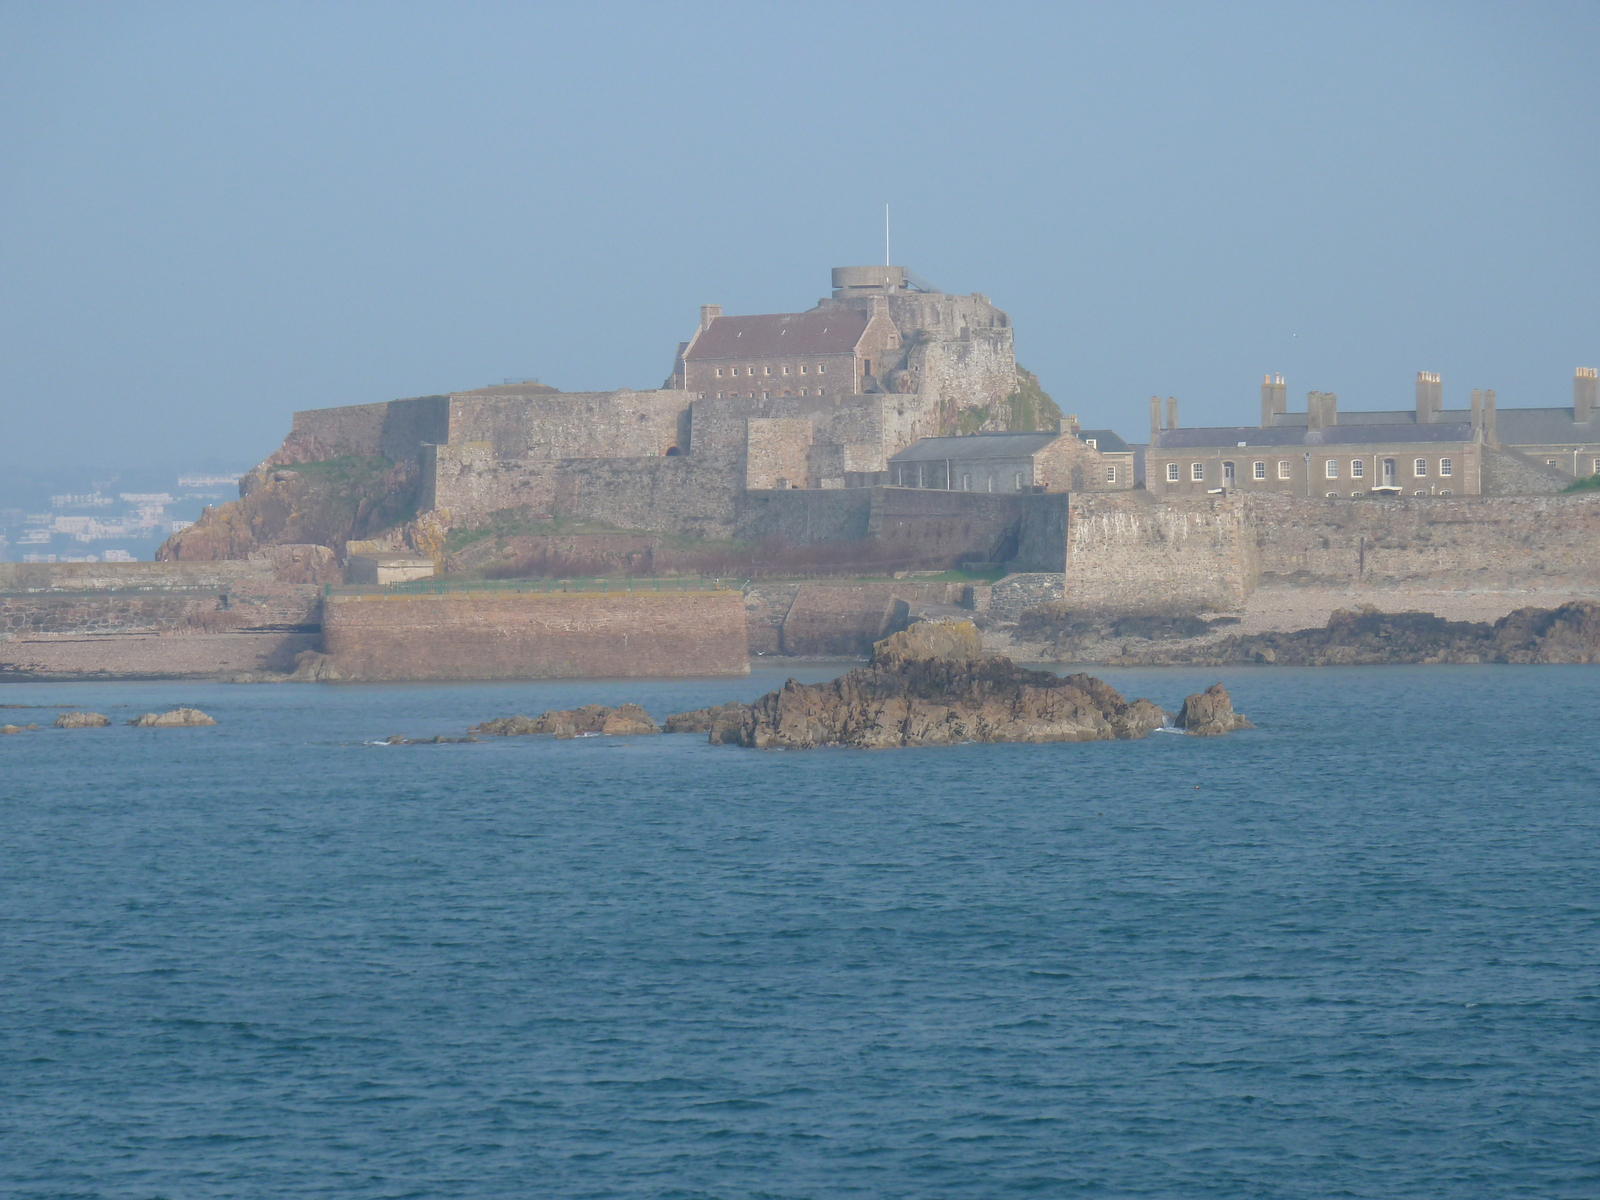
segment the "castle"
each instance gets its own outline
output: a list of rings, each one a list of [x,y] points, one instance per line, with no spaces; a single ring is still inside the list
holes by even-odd
[[[945,490],[1027,491],[1132,487],[1132,463],[1107,458],[1071,429],[1058,435],[1055,416],[1021,393],[1031,380],[1017,369],[1010,319],[982,294],[947,295],[900,266],[834,268],[831,294],[803,313],[734,316],[705,304],[693,336],[679,344],[670,375],[659,390],[565,393],[537,383],[523,383],[375,404],[298,412],[285,444],[255,472],[258,483],[272,467],[351,456],[415,463],[421,478],[419,509],[446,526],[471,526],[504,509],[605,524],[625,529],[727,539],[744,531],[751,493],[868,488],[888,484],[894,458],[923,439],[1023,429],[1033,438],[1024,458],[997,472],[944,474]]]

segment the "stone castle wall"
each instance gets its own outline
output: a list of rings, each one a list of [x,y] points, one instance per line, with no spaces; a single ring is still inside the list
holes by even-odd
[[[664,456],[671,447],[687,452],[680,442],[680,420],[690,409],[690,394],[684,391],[664,390],[565,393],[544,391],[521,393],[501,388],[450,396],[448,437],[439,439],[453,444],[486,442],[500,458],[644,458]]]
[[[1600,588],[1600,495],[1416,498],[1375,500],[1311,499],[1270,495],[1157,498],[1139,493],[1074,496],[1069,506],[1065,562],[1065,600],[1087,608],[1147,610],[1237,608],[1252,589],[1362,585],[1377,588],[1569,590]],[[1050,529],[1042,514],[1033,514],[1037,532],[1019,539],[1033,553],[1043,553]]]
[[[439,395],[391,401],[383,403],[301,411],[294,414],[292,428],[280,449],[267,459],[268,465],[284,465],[346,457],[384,457],[396,462],[415,459],[423,443],[445,441],[449,438],[450,397]]]
[[[375,680],[486,679],[736,675],[749,673],[744,599],[737,590],[675,593],[528,593],[488,590],[433,595],[349,594],[330,596],[324,609],[323,648],[346,678]]]
[[[803,488],[808,477],[808,458],[812,448],[813,428],[812,421],[802,418],[752,418],[747,421],[745,488],[752,489]]]
[[[192,589],[222,592],[275,579],[271,559],[265,557],[251,560],[104,563],[0,563],[0,592],[90,591],[148,589]]]

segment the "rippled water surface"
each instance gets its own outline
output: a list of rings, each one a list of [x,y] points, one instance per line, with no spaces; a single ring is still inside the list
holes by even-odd
[[[783,677],[462,687],[4,685],[0,703],[94,708],[119,718],[188,702],[217,717],[215,729],[55,731],[0,740],[0,1194],[22,1197],[1600,1196],[1600,778],[1596,714],[1600,667],[1224,671],[1257,731],[1215,740],[1159,735],[1138,743],[767,754],[712,746],[693,736],[378,748],[383,735],[453,733],[484,717],[632,698],[665,712],[768,690]],[[1105,671],[1120,688],[1171,706],[1217,673]],[[0,711],[0,722],[54,719],[42,708]]]

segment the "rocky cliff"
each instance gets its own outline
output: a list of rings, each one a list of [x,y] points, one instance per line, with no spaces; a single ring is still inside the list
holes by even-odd
[[[259,467],[241,480],[241,500],[207,508],[195,524],[171,537],[157,552],[158,561],[243,559],[264,547],[287,544],[316,544],[330,547],[342,554],[347,541],[370,538],[414,520],[419,482],[415,467],[378,458],[347,458],[282,467]]]

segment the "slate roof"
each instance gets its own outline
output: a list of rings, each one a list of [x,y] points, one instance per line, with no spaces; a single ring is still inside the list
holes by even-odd
[[[825,310],[800,313],[718,317],[696,337],[685,355],[687,361],[777,358],[792,355],[847,354],[854,351],[868,325],[869,315],[857,309],[831,307]]]
[[[1473,441],[1471,422],[1449,422],[1428,425],[1402,424],[1366,424],[1342,425],[1314,430],[1299,426],[1249,427],[1219,427],[1167,430],[1155,435],[1150,445],[1150,451],[1178,449],[1230,449],[1343,446],[1395,443],[1459,443]]]
[[[891,456],[889,461],[896,462],[1028,458],[1063,435],[1043,431],[1039,433],[993,433],[954,437],[933,437],[920,439],[905,449]]]
[[[1575,422],[1573,407],[1523,408],[1496,407],[1496,435],[1502,443],[1513,445],[1541,445],[1591,441],[1600,441],[1600,409],[1596,409],[1587,425]],[[1337,416],[1338,426],[1357,426],[1367,424],[1415,426],[1415,413],[1414,409],[1387,411],[1338,411]],[[1305,428],[1307,421],[1307,413],[1282,413],[1275,416],[1274,428]],[[1442,409],[1439,414],[1444,423],[1471,421],[1470,409]]]
[[[1085,441],[1094,440],[1096,447],[1100,452],[1123,453],[1131,451],[1131,446],[1111,429],[1080,429],[1078,436]]]

